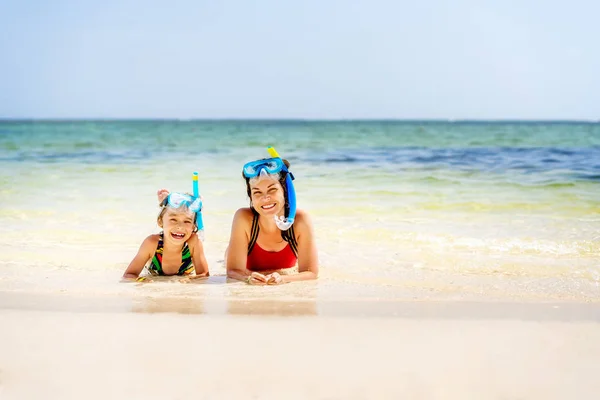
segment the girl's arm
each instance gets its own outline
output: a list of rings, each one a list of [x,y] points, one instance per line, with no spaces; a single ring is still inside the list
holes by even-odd
[[[249,232],[251,224],[252,212],[247,209],[240,209],[235,213],[232,225],[230,240],[226,255],[226,260],[227,276],[233,279],[246,281],[249,283],[266,283],[266,277],[262,274],[256,272],[252,272],[246,268],[247,260],[247,255],[249,239]]]
[[[136,255],[130,263],[123,275],[123,279],[137,279],[146,264],[151,258],[156,248],[157,240],[154,236],[156,235],[150,235],[144,240],[139,249]]]
[[[209,277],[209,272],[208,263],[206,259],[202,242],[199,238],[197,234],[194,233],[187,242],[190,249],[192,260],[195,270],[196,278],[205,277]]]

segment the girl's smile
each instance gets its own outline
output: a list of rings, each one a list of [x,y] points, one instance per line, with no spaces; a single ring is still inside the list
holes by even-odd
[[[165,238],[169,238],[179,244],[188,240],[191,236],[194,230],[194,213],[192,212],[181,210],[177,210],[169,208],[162,217],[162,227],[165,234]]]

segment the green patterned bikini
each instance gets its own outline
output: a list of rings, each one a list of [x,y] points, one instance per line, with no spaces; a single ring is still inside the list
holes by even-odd
[[[164,239],[164,232],[160,232],[159,236],[160,235],[156,251],[152,259],[147,268],[152,275],[165,275],[162,268],[163,245]],[[186,275],[191,274],[194,269],[192,262],[191,254],[187,243],[185,243],[182,252],[182,263],[177,274],[178,275]]]

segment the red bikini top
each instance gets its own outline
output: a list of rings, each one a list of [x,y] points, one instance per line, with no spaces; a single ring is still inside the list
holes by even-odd
[[[281,269],[290,268],[296,265],[297,261],[297,243],[294,232],[293,225],[287,230],[282,232],[282,236],[288,243],[281,251],[267,251],[260,247],[256,242],[259,232],[258,215],[254,213],[252,224],[250,241],[248,247],[247,268],[252,271],[259,271]]]
[[[280,251],[266,251],[257,244],[256,243],[247,258],[247,268],[251,271],[258,271],[282,269],[294,267],[297,262],[297,258],[289,244]]]

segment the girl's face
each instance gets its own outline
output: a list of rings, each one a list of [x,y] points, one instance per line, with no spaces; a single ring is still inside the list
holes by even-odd
[[[254,209],[261,215],[283,215],[285,203],[284,192],[282,187],[278,180],[267,178],[255,180],[250,180],[251,198]]]
[[[190,238],[195,228],[194,221],[194,213],[189,211],[175,210],[168,207],[162,218],[162,226],[164,233],[165,240],[168,240],[173,243],[182,244]]]

